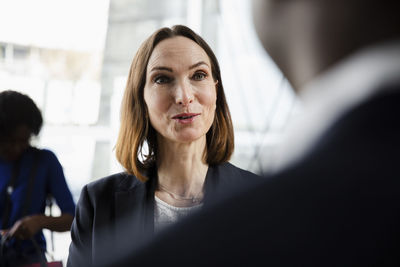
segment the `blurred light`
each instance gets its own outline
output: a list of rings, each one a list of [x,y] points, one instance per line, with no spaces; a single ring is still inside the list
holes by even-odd
[[[83,51],[102,51],[106,32],[108,13],[109,0],[7,0],[0,1],[0,41],[47,48],[64,49],[69,49]]]

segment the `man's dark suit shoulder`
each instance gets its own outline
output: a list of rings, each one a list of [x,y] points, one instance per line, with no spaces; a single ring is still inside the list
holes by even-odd
[[[171,231],[163,233],[159,238],[146,246],[131,258],[130,264],[153,266],[160,264],[171,264],[182,266],[190,262],[197,266],[204,266],[208,264],[225,265],[246,265],[269,264],[282,266],[293,265],[317,266],[360,265],[392,265],[400,263],[398,252],[400,233],[398,226],[400,222],[400,169],[398,165],[398,152],[400,148],[400,128],[397,117],[400,111],[400,90],[388,92],[382,93],[359,105],[336,121],[307,156],[300,162],[280,173],[269,177],[247,188],[237,196],[233,196],[198,214],[179,223]],[[174,251],[180,251],[179,257],[172,257]]]

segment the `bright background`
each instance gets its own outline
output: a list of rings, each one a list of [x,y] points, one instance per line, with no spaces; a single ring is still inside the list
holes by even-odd
[[[231,161],[238,166],[259,173],[267,168],[275,148],[280,141],[285,126],[301,109],[288,83],[263,49],[255,33],[251,17],[251,2],[247,0],[31,0],[0,0],[0,90],[13,89],[27,94],[32,97],[42,111],[45,121],[41,134],[34,142],[37,146],[54,150],[62,165],[74,199],[78,200],[82,186],[91,181],[123,170],[115,158],[114,149],[119,127],[119,112],[121,100],[131,61],[139,46],[150,34],[160,27],[181,24],[189,26],[203,37],[210,45],[219,59],[225,91],[232,115],[235,129],[235,152]],[[66,262],[70,237],[68,233],[54,233],[55,249],[53,255],[55,259]],[[51,241],[47,249],[51,251]],[[53,214],[60,212],[55,208]]]

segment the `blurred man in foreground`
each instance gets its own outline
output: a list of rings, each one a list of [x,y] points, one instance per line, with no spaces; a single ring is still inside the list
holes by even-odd
[[[288,79],[304,103],[304,116],[284,143],[274,174],[268,175],[262,182],[246,188],[218,204],[188,218],[161,234],[156,240],[143,245],[141,249],[115,264],[155,266],[159,264],[176,266],[233,265],[246,266],[261,265],[332,266],[364,265],[373,266],[400,265],[400,170],[398,166],[400,146],[400,125],[397,118],[400,112],[400,23],[398,13],[400,5],[398,1],[350,0],[260,0],[253,3],[256,29],[264,47]]]

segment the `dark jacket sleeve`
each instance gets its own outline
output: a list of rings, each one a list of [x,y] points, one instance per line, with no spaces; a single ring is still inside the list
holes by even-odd
[[[89,195],[88,191],[87,186],[84,186],[81,192],[80,198],[76,209],[75,216],[71,229],[71,242],[69,250],[69,255],[67,263],[67,267],[80,266],[91,266],[92,260],[92,229],[94,213],[94,207]]]

